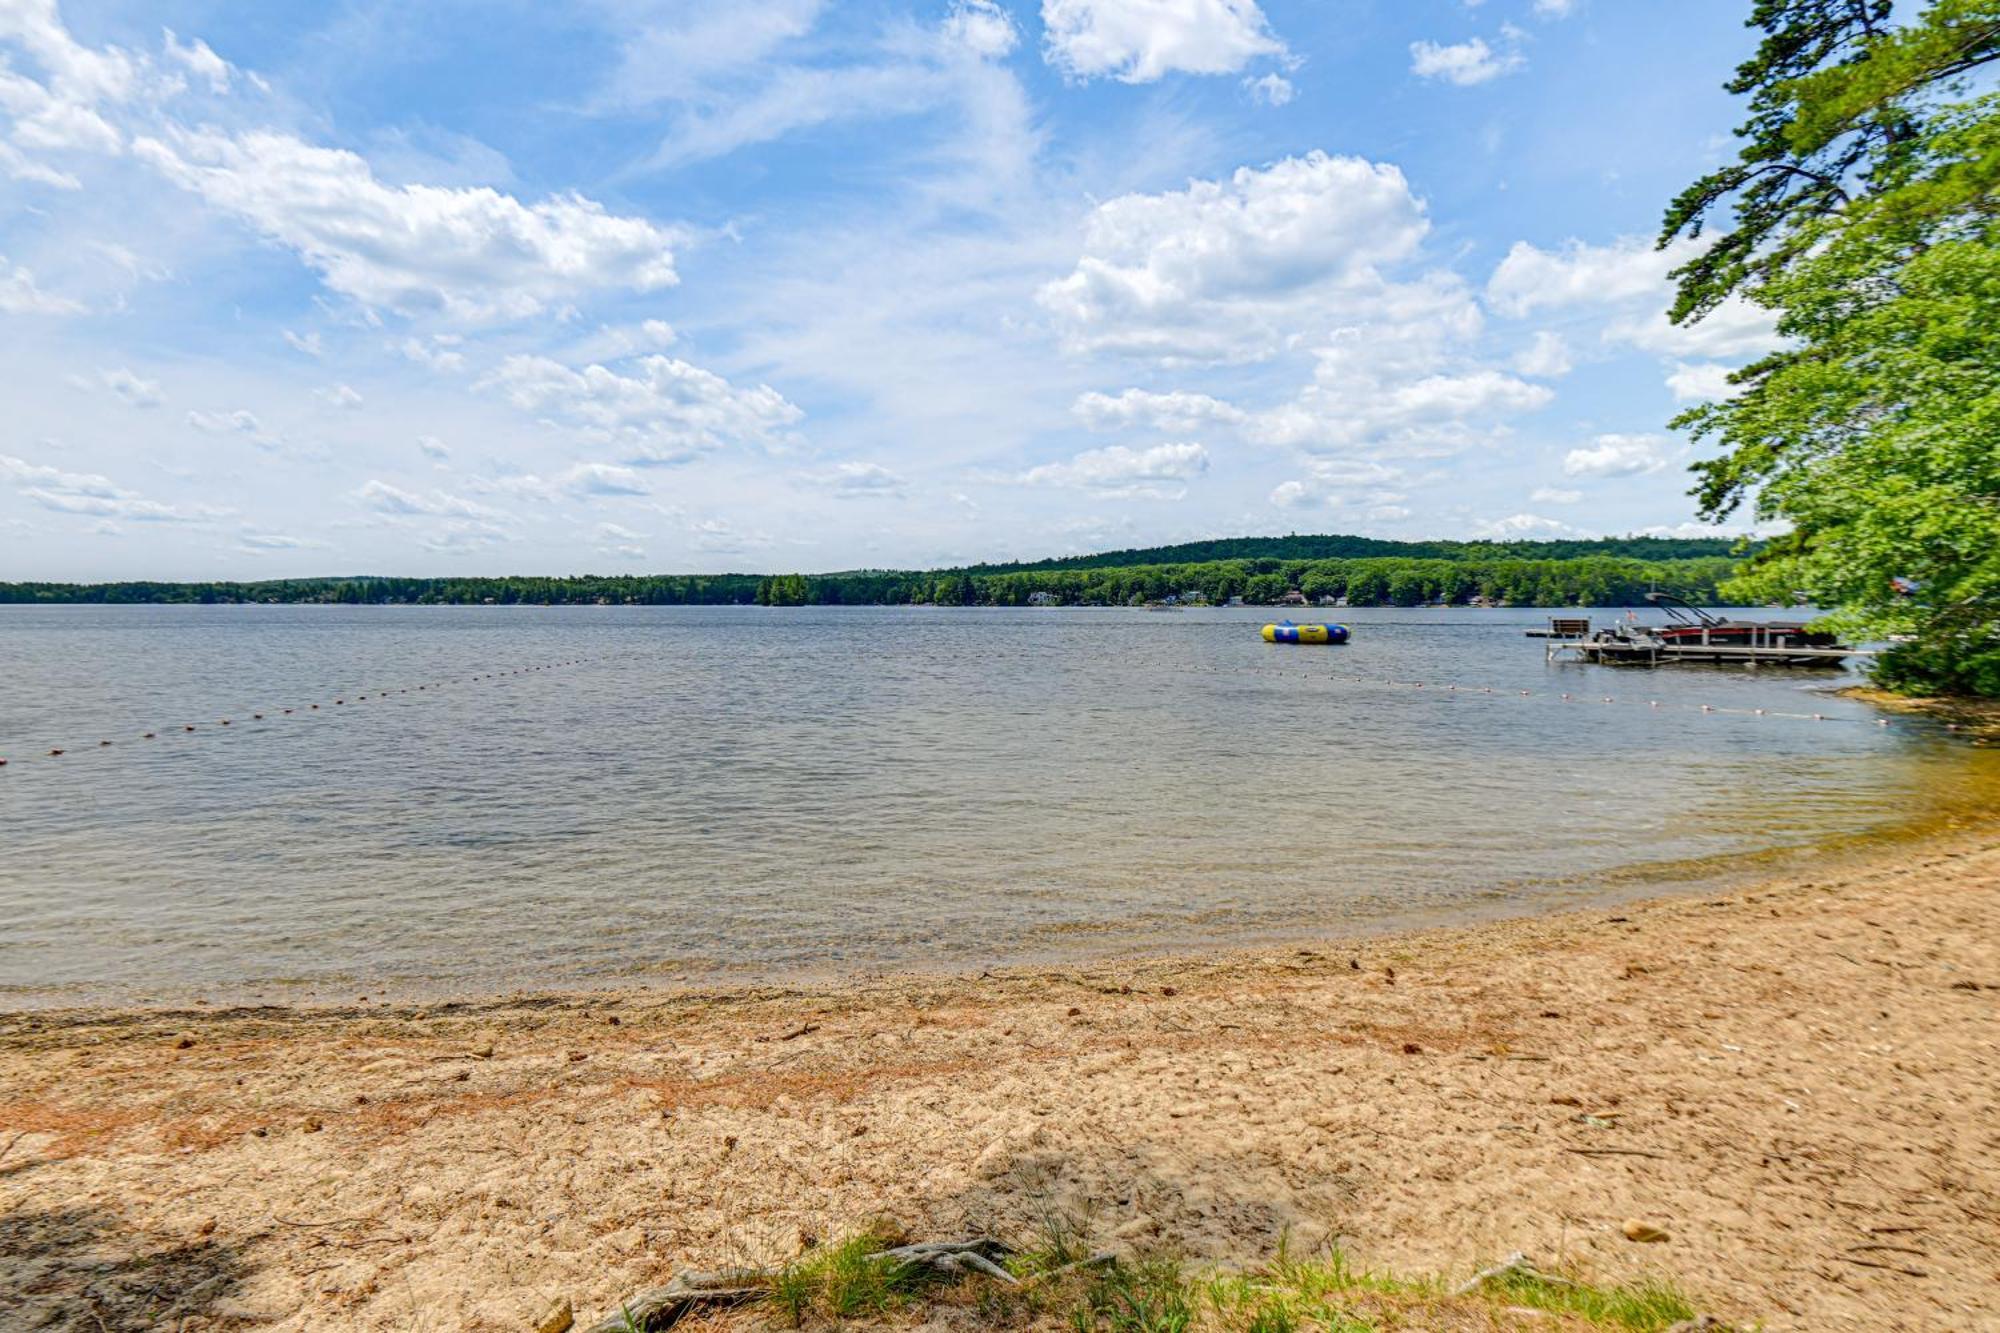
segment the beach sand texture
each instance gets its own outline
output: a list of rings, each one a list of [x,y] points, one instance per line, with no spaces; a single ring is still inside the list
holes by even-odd
[[[1224,957],[684,995],[638,992],[399,1007],[31,1013],[0,1017],[0,1323],[11,1329],[524,1329],[559,1296],[586,1322],[681,1267],[779,1261],[882,1215],[925,1237],[1030,1234],[1045,1209],[1086,1213],[1103,1243],[1243,1263],[1338,1236],[1359,1263],[1461,1275],[1514,1250],[1603,1279],[1664,1273],[1717,1314],[1780,1329],[2000,1330],[2000,830],[1990,829],[1741,893]],[[1632,1217],[1668,1230],[1666,1244],[1632,1244],[1619,1230]]]

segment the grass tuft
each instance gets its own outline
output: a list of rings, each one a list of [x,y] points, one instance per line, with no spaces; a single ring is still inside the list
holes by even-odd
[[[886,1225],[878,1225],[842,1243],[815,1251],[771,1275],[771,1304],[780,1318],[793,1328],[802,1327],[810,1315],[821,1314],[839,1322],[880,1315],[899,1308],[932,1280],[926,1271],[884,1259],[880,1252],[902,1242],[902,1237]]]
[[[1678,1322],[1695,1318],[1698,1312],[1685,1296],[1669,1282],[1648,1279],[1635,1283],[1604,1286],[1544,1278],[1535,1274],[1511,1272],[1493,1280],[1491,1292],[1516,1304],[1579,1317],[1599,1327],[1630,1330],[1634,1333],[1656,1333]]]

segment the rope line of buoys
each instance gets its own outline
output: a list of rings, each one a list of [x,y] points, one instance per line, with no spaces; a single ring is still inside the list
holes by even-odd
[[[373,695],[355,694],[356,703],[373,699],[380,701],[397,694],[405,694],[479,682],[495,682],[510,677],[521,676],[584,664],[595,659],[577,658],[455,678],[375,691]],[[69,753],[69,747],[52,747],[44,754],[46,758],[59,758]],[[231,717],[221,717],[214,725],[227,729],[237,724]],[[180,730],[182,735],[199,732],[196,724],[182,724]],[[158,732],[149,730],[139,734],[142,740],[157,740]],[[250,712],[250,721],[266,721],[266,712]],[[112,739],[100,739],[95,748],[104,749],[114,746]],[[321,703],[313,702],[304,706],[307,712],[321,710]],[[279,714],[287,716],[295,714],[295,707],[282,707]],[[346,696],[333,699],[335,705],[347,705]],[[8,758],[0,755],[0,769],[9,766]]]

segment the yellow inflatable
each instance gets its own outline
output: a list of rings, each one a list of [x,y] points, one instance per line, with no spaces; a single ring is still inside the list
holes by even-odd
[[[1266,624],[1262,630],[1262,637],[1266,643],[1337,644],[1346,642],[1350,633],[1346,626],[1337,624],[1308,624],[1300,625],[1287,621],[1281,624]]]

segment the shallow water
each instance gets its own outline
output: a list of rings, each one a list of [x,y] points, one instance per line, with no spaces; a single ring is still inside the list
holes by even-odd
[[[1892,831],[1939,815],[2000,805],[2000,757],[1825,693],[1843,673],[1549,666],[1522,630],[1543,620],[1537,611],[1353,610],[1354,642],[1335,649],[1263,645],[1260,611],[653,608],[0,607],[0,962],[0,1006],[209,997],[296,999],[974,966],[1088,952],[1245,942],[1578,901],[1617,885],[1709,882],[1743,854]],[[574,660],[578,664],[476,682],[471,676]]]

